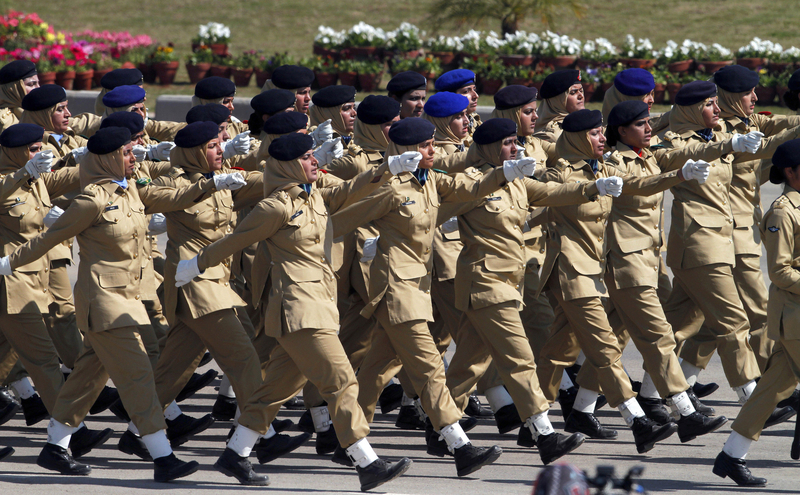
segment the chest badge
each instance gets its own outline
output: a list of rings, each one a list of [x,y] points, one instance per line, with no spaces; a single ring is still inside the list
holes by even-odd
[[[290,217],[290,221],[298,217],[303,214],[303,210],[299,210]]]

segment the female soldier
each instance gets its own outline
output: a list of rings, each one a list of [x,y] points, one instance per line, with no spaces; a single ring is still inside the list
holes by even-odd
[[[21,104],[25,95],[32,90],[39,87],[38,75],[35,64],[28,60],[15,60],[0,68],[0,133],[4,129],[19,122],[22,114]]]
[[[236,92],[235,84],[229,79],[216,76],[212,76],[204,79],[197,83],[192,101],[193,106],[202,105],[212,103],[224,105],[230,112],[228,134],[234,137],[230,143],[224,144],[225,158],[229,158],[235,154],[247,154],[251,147],[257,148],[259,144],[253,137],[253,143],[250,142],[249,126],[232,115],[235,108],[233,103]],[[233,145],[236,149],[236,153],[226,147]]]
[[[406,71],[396,74],[387,84],[387,93],[389,97],[400,103],[400,118],[415,117],[421,117],[423,113],[427,87],[427,79],[419,73],[412,71]]]
[[[315,78],[313,71],[305,67],[294,65],[284,65],[275,69],[272,74],[271,79],[267,80],[262,88],[262,92],[276,88],[293,91],[296,95],[295,109],[300,112],[308,115],[311,99],[311,85]]]
[[[333,128],[332,138],[341,137],[344,147],[348,147],[353,136],[353,131],[356,118],[355,98],[356,90],[353,86],[338,85],[326,87],[320,90],[312,97],[313,106],[309,109],[310,126],[317,126],[329,120]]]
[[[478,100],[478,95],[476,87],[476,77],[473,71],[466,69],[454,69],[443,74],[435,81],[435,89],[440,92],[451,92],[462,95],[468,98],[469,102],[466,115],[468,120],[468,134],[469,138],[481,124],[481,118],[477,112]]]
[[[548,75],[544,81],[539,94],[543,101],[539,111],[539,117],[535,125],[535,137],[555,144],[562,131],[562,122],[567,115],[584,108],[584,94],[581,82],[581,75],[579,70],[561,70]]]
[[[272,354],[263,385],[247,402],[239,419],[239,426],[214,467],[245,484],[266,485],[269,479],[255,474],[247,459],[257,439],[267,431],[265,426],[286,400],[296,394],[308,378],[316,385],[328,403],[339,440],[357,467],[362,490],[369,490],[402,474],[412,463],[406,458],[393,465],[378,458],[366,438],[369,427],[356,401],[358,385],[333,327],[338,320],[334,275],[329,261],[330,235],[327,228],[329,211],[334,212],[378,188],[390,174],[388,165],[366,171],[355,179],[339,186],[319,189],[314,185],[317,179],[317,162],[312,153],[312,137],[294,132],[278,138],[269,145],[270,157],[265,169],[264,193],[266,197],[238,227],[234,233],[202,249],[196,257],[181,262],[176,275],[176,285],[182,285],[211,270],[233,252],[260,240],[267,242],[272,260],[272,289],[265,312],[266,329],[280,344]],[[398,173],[409,168],[396,163],[391,172]]]
[[[81,328],[85,329],[86,345],[74,369],[72,377],[63,386],[54,406],[48,432],[48,441],[36,461],[41,467],[72,475],[87,475],[92,469],[76,462],[66,451],[72,436],[110,376],[120,388],[122,399],[155,464],[155,481],[167,481],[191,474],[199,468],[196,462],[185,463],[174,457],[164,432],[165,425],[153,383],[153,371],[135,326],[149,323],[146,311],[140,301],[140,278],[145,248],[145,207],[160,210],[189,207],[214,187],[214,181],[205,181],[181,190],[148,186],[130,188],[127,179],[133,172],[136,164],[127,128],[110,127],[99,131],[89,141],[89,153],[79,172],[83,192],[50,228],[19,247],[9,256],[0,259],[0,273],[6,276],[40,258],[60,242],[75,236],[80,240],[82,261],[79,266],[77,310]]]
[[[258,136],[259,141],[263,139],[262,130],[264,122],[274,115],[282,112],[291,111],[296,111],[294,106],[296,99],[295,94],[290,91],[277,88],[265,91],[253,97],[250,101],[253,112],[248,120],[248,127],[251,132],[251,135]]]
[[[616,75],[612,87],[604,95],[602,111],[604,120],[607,121],[611,110],[619,103],[632,100],[642,101],[648,105],[648,110],[652,109],[654,98],[655,82],[652,73],[644,69],[636,68],[630,68],[622,71]],[[654,140],[653,144],[657,144],[656,135],[669,127],[669,112],[666,112],[657,117],[650,116],[650,124]]]
[[[143,74],[138,69],[134,68],[126,69],[115,69],[103,76],[100,81],[100,91],[95,102],[95,115],[102,116],[105,112],[105,106],[102,101],[104,96],[110,91],[120,86],[136,85],[141,87],[143,83]]]

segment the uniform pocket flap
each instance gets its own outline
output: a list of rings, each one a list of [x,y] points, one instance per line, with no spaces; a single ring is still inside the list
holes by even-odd
[[[300,268],[290,267],[285,267],[285,273],[290,279],[296,282],[310,282],[323,280],[324,276],[323,270],[321,268],[307,267]]]
[[[395,265],[391,266],[393,271],[397,277],[404,280],[420,278],[427,275],[428,271],[425,265],[416,263],[415,264],[401,265],[399,266]]]
[[[740,229],[746,229],[755,226],[755,220],[753,214],[747,215],[734,215],[734,222],[735,228]]]
[[[487,270],[493,272],[515,272],[521,269],[520,263],[517,261],[509,259],[495,258],[486,257],[484,261],[484,265]]]
[[[622,252],[626,254],[636,252],[653,247],[653,239],[648,237],[636,237],[638,238],[626,239],[622,239],[618,240],[618,244]]]
[[[197,277],[201,279],[212,280],[218,280],[224,278],[226,274],[225,269],[221,263],[216,266],[208,268],[202,273]]]
[[[456,241],[460,240],[460,234],[459,230],[456,230],[452,232],[442,232],[442,234],[443,238],[447,241]]]
[[[130,274],[126,272],[117,272],[115,273],[104,273],[98,274],[98,279],[99,285],[103,288],[117,288],[126,287],[130,281]]]
[[[712,228],[721,228],[729,223],[728,219],[722,216],[713,216],[700,215],[692,217],[695,222],[699,225],[703,227]]]

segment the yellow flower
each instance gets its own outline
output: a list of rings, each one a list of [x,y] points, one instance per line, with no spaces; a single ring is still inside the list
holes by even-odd
[[[45,30],[49,27],[49,24],[44,22],[40,24],[40,27]]]
[[[55,40],[55,35],[51,33],[47,33],[45,37],[46,41],[51,41]]]
[[[768,73],[767,69],[763,68],[759,70],[759,74],[762,75],[764,75]]]

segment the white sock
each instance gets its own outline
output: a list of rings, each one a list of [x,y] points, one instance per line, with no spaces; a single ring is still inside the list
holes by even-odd
[[[667,403],[674,413],[680,414],[680,416],[688,416],[695,412],[695,409],[686,391],[684,391],[667,399]]]
[[[171,421],[175,419],[182,414],[182,412],[179,407],[174,400],[165,410],[164,415],[166,419]]]
[[[657,390],[650,374],[646,372],[643,377],[640,391],[638,395],[650,399],[661,399],[660,395]]]
[[[548,417],[548,411],[546,411],[532,416],[525,421],[525,426],[527,426],[533,435],[534,439],[538,439],[539,435],[548,435],[554,433],[554,430]]]
[[[267,431],[263,436],[262,434],[262,438],[267,439],[269,439],[276,435],[277,433],[272,424],[271,423]]]
[[[683,372],[687,382],[692,387],[697,381],[699,374],[702,370],[690,363],[682,359],[681,364],[681,368]]]
[[[636,417],[641,417],[645,416],[643,411],[638,403],[635,398],[632,398],[627,400],[618,406],[618,408],[629,427],[630,425],[631,427]]]
[[[495,413],[501,408],[514,403],[512,398],[504,386],[500,385],[500,386],[491,387],[485,391],[485,395],[492,411]]]
[[[753,440],[746,438],[737,432],[732,430],[730,435],[723,447],[723,452],[732,457],[738,459],[744,459],[746,456],[750,447],[753,442]]]
[[[47,429],[47,443],[54,444],[65,449],[68,448],[72,433],[77,429],[61,423],[51,417]]]
[[[440,436],[444,439],[450,452],[453,452],[457,449],[469,443],[469,439],[458,422],[443,427],[440,432]]]
[[[415,400],[414,398],[414,405],[421,420],[424,421],[429,418],[427,414],[422,406],[420,398],[416,398]]]
[[[379,458],[374,451],[366,438],[361,438],[345,450],[355,466],[363,468],[366,467]]]
[[[137,436],[141,435],[140,434],[137,427],[136,427],[132,421],[128,423],[128,425],[127,429]]]
[[[577,359],[576,360],[576,364],[579,364],[577,365],[582,366],[584,363],[586,359],[586,357],[583,351],[584,350],[581,350]]]
[[[332,423],[329,412],[327,406],[320,406],[318,407],[311,407],[309,410],[311,414],[312,418],[314,424],[315,432],[319,433],[326,432],[329,430]]]
[[[35,395],[36,392],[31,381],[29,377],[25,377],[21,379],[10,384],[17,393],[21,399],[27,399]]]
[[[259,433],[243,426],[239,425],[235,430],[226,447],[233,451],[238,455],[245,458],[249,456],[255,444],[261,436]]]
[[[573,387],[574,387],[574,384],[569,376],[565,370],[563,371],[562,372],[562,378],[559,389],[562,390],[568,390]]]
[[[154,433],[142,436],[142,440],[145,444],[151,456],[154,460],[160,458],[167,457],[173,453],[172,449],[166,435],[166,430],[160,430]]]
[[[236,397],[234,392],[230,381],[227,374],[222,377],[219,389],[219,395],[225,397],[230,398],[234,398]]]
[[[414,404],[414,399],[410,398],[404,393],[401,399],[401,407],[413,406]]]
[[[737,387],[732,388],[737,394],[740,404],[744,405],[749,398],[752,394],[756,387],[756,383],[753,379],[744,385]]]
[[[599,393],[580,386],[572,409],[588,414],[593,414],[595,409]]]
[[[72,369],[67,367],[62,363],[61,365],[61,369],[62,373],[64,373],[68,374],[72,372]]]

